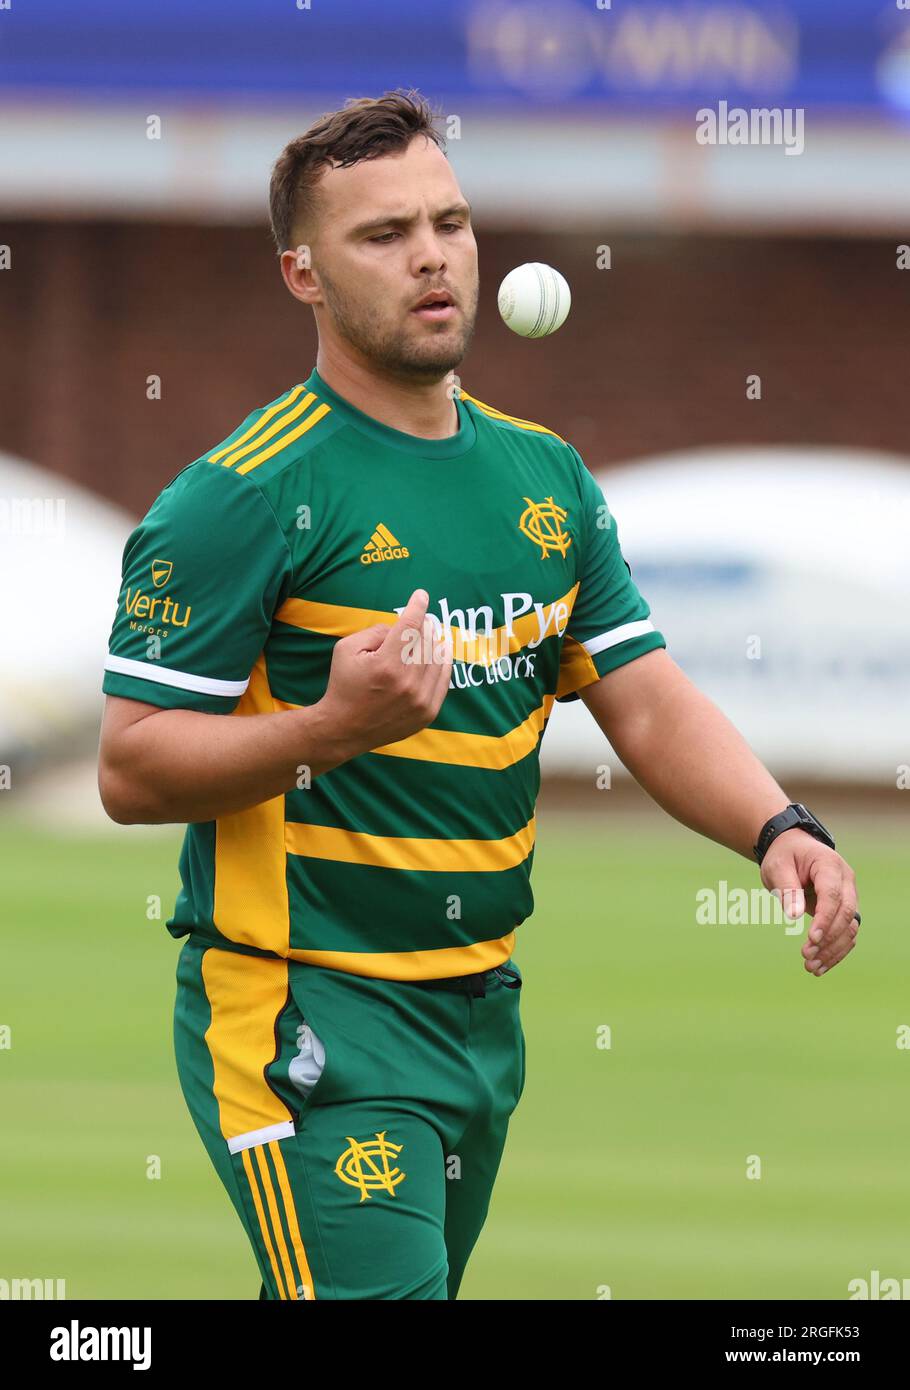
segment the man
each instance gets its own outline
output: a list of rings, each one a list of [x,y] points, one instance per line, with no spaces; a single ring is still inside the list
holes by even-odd
[[[454,1298],[482,1225],[525,1068],[514,930],[530,913],[539,744],[555,699],[583,699],[633,776],[675,818],[747,857],[759,839],[763,884],[790,896],[790,915],[816,910],[804,968],[821,975],[854,947],[855,878],[816,822],[788,799],[722,714],[675,666],[632,579],[602,494],[574,448],[549,429],[484,405],[452,382],[472,334],[478,299],[477,251],[469,213],[425,104],[414,92],[351,101],[287,146],[272,172],[271,217],[286,287],[315,314],[320,347],[311,376],[254,413],[169,483],[126,544],[122,592],[107,663],[99,783],[106,811],[119,823],[186,822],[181,892],[168,930],[185,940],[179,960],[174,1039],[181,1084],[194,1120],[255,1248],[265,1299]]]

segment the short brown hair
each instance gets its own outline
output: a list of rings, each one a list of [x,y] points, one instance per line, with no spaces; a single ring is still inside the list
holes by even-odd
[[[437,116],[416,90],[395,89],[378,98],[350,98],[342,109],[326,114],[285,147],[275,164],[271,174],[269,202],[271,227],[278,253],[290,248],[295,225],[310,219],[316,210],[317,199],[315,186],[321,168],[337,161],[344,167],[403,149],[418,135],[425,135],[444,150],[444,137],[433,127]]]

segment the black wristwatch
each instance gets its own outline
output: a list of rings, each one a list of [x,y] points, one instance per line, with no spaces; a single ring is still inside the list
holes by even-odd
[[[752,852],[760,865],[771,845],[780,834],[792,828],[800,828],[834,850],[835,842],[828,830],[800,803],[791,803],[784,811],[770,818],[763,827]]]

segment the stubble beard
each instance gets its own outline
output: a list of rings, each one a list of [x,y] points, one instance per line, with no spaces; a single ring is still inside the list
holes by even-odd
[[[465,356],[475,328],[478,296],[476,286],[471,305],[461,305],[461,326],[453,329],[410,332],[387,325],[376,312],[347,296],[323,271],[321,277],[327,304],[339,334],[364,357],[378,368],[396,376],[412,377],[423,381],[436,382],[457,366]]]

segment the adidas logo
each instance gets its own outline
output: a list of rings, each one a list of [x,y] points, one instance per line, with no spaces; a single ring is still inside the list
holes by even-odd
[[[384,525],[379,524],[360,556],[361,563],[368,564],[393,559],[397,559],[409,557],[409,550],[400,544],[391,532]]]

